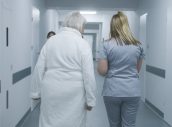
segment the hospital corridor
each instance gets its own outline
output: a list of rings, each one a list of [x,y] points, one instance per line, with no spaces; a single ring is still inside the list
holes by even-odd
[[[70,123],[72,127],[172,127],[172,49],[172,0],[0,0],[0,127],[69,127]],[[106,85],[118,84],[118,79],[111,82],[106,80],[110,77],[120,78],[116,75],[107,75],[112,71],[107,71],[105,75],[100,73],[101,68],[99,62],[107,59],[107,68],[112,70],[110,62],[112,57],[112,53],[116,48],[109,48],[109,52],[104,43],[112,39],[112,31],[113,17],[125,14],[128,19],[129,30],[135,38],[141,42],[141,47],[136,53],[141,52],[143,62],[141,68],[136,76],[139,82],[140,93],[138,110],[136,114],[136,119],[135,126],[125,125],[121,121],[121,126],[112,126],[113,121],[110,120],[110,113],[115,111],[112,109],[108,109],[112,112],[108,112],[107,108],[113,108],[107,106],[106,99],[102,96],[116,89],[118,90],[117,86],[111,87],[105,93]],[[123,48],[116,50],[120,53],[120,57],[113,57],[116,62],[121,58],[123,61]],[[86,101],[87,111],[81,111],[82,107],[83,101]],[[88,84],[83,92],[79,84]],[[137,88],[127,87],[128,91],[136,91]],[[37,85],[42,84],[41,91],[38,86],[32,86],[35,82]],[[129,77],[122,77],[130,84],[133,80],[126,80]],[[80,29],[79,23],[82,21],[84,27]],[[64,116],[62,109],[67,106]],[[125,91],[122,86],[119,86],[119,90]],[[78,21],[75,17],[77,15],[81,16]],[[117,64],[117,68],[126,63]],[[54,67],[60,67],[57,70],[53,72]],[[71,49],[76,43],[75,51]],[[133,57],[127,58],[130,63]],[[79,76],[76,78],[71,78],[73,75]],[[45,72],[40,72],[43,67]],[[63,44],[71,41],[71,44]],[[73,44],[72,39],[77,41]],[[74,27],[69,26],[74,23]],[[91,85],[96,85],[96,89]],[[77,95],[77,97],[72,97],[72,95]],[[72,69],[77,72],[71,72]],[[73,15],[74,21],[71,20]],[[95,84],[94,79],[93,75],[95,75]],[[61,103],[65,102],[66,106]],[[80,58],[82,62],[79,64]],[[124,70],[129,68],[128,66],[124,69]],[[93,70],[89,70],[92,66]],[[48,76],[48,80],[44,77]],[[122,120],[125,118],[120,116]],[[67,90],[62,89],[67,87]],[[69,56],[73,54],[72,58]],[[65,63],[67,61],[72,63]],[[47,95],[44,94],[46,90]],[[59,119],[63,120],[62,123]]]
[[[96,80],[98,85],[99,85],[98,89],[97,100],[97,105],[95,109],[91,112],[88,113],[88,119],[87,117],[88,124],[87,122],[87,127],[109,127],[108,122],[107,116],[106,113],[105,108],[101,94],[101,91],[103,86],[103,82],[104,78],[100,76],[96,73]],[[143,102],[141,102],[137,118],[137,121],[136,126],[139,127],[170,127],[167,123],[162,120],[159,116],[152,112],[152,110],[147,107]],[[39,104],[32,113],[28,116],[27,117],[23,123],[22,127],[36,127],[38,126],[39,114]]]

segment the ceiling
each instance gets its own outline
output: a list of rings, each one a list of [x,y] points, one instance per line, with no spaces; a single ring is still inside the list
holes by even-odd
[[[92,10],[120,10],[118,9],[125,10],[136,10],[138,8],[139,0],[45,0],[46,2],[46,4],[47,8],[51,8],[64,9],[78,9],[83,10],[87,9]]]

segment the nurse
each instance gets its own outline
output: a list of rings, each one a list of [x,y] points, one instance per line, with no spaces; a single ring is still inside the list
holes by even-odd
[[[100,57],[98,65],[98,71],[100,74],[105,76],[104,86],[102,94],[104,99],[105,104],[110,125],[110,127],[134,127],[136,120],[136,114],[139,106],[139,102],[141,94],[141,90],[139,82],[139,73],[141,68],[142,62],[144,55],[142,46],[140,42],[134,38],[130,29],[127,17],[123,12],[119,12],[113,16],[111,20],[110,27],[110,36],[109,40],[105,41],[101,47],[100,53]]]
[[[82,34],[84,30],[83,26],[86,22],[85,18],[81,14],[77,12],[73,12],[67,16],[64,22],[64,26],[58,34],[53,36],[47,40],[41,51],[39,58],[37,63],[32,77],[31,91],[31,95],[32,99],[41,97],[41,105],[40,114],[39,127],[86,127],[86,119],[87,111],[91,111],[95,105],[96,101],[96,85],[93,66],[93,62],[92,51],[90,47],[88,42],[82,38]]]

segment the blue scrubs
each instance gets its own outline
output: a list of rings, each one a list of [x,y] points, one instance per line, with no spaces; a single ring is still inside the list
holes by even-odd
[[[141,45],[136,46],[134,45],[124,45],[126,44],[121,45],[117,44],[115,39],[111,39],[111,40],[106,41],[101,45],[100,50],[99,59],[106,59],[108,62],[108,71],[105,77],[104,85],[102,93],[103,97],[104,95],[104,100],[109,120],[110,126],[111,127],[135,127],[136,113],[139,106],[139,102],[141,94],[141,87],[139,81],[139,75],[137,69],[137,61],[144,58],[144,53],[143,49]]]

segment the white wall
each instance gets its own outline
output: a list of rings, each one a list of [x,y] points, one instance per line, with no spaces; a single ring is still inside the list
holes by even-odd
[[[52,31],[58,31],[56,30],[58,23],[57,24],[58,16],[57,11],[53,9],[47,9],[44,0],[39,1],[35,0],[32,0],[32,11],[35,10],[39,11],[39,15],[40,16],[35,16],[33,13],[32,16],[32,33],[33,31],[32,40],[32,46],[31,48],[37,51],[33,51],[36,53],[36,56],[34,60],[34,62],[35,64],[39,55],[40,50],[47,40],[47,33],[52,30]]]
[[[1,101],[0,106],[0,126],[2,126],[2,94],[0,91],[0,103]],[[1,34],[0,35],[0,60],[1,62],[2,60],[2,34]],[[2,65],[0,61],[0,81],[1,79],[2,81]],[[2,16],[2,3],[1,5],[2,0],[0,0],[0,19]],[[0,20],[0,34],[1,32],[2,30],[2,20]],[[1,86],[0,85],[0,87],[1,87]]]
[[[136,0],[107,0],[109,1],[101,0],[46,0],[46,4],[48,8],[52,8],[69,9],[88,9],[86,10],[90,9],[103,10],[101,9],[107,10],[112,9],[110,10],[118,9],[135,10],[138,6],[138,2],[140,1]]]
[[[142,44],[143,50],[144,48],[145,56],[146,54],[146,49],[147,45],[146,40],[146,32],[147,18],[147,14],[144,14],[140,16],[140,27],[139,36],[139,40]],[[146,77],[146,70],[145,72],[146,68],[146,59],[144,59],[144,61],[142,65],[142,67],[140,73],[140,81],[141,87],[142,91],[141,89],[142,93],[142,100],[144,103],[145,99],[145,95],[146,97],[145,92],[145,85],[146,87],[145,83],[146,79],[145,81]]]
[[[46,12],[46,18],[47,22],[46,20],[47,25],[46,32],[49,33],[47,32],[52,31],[57,32],[58,25],[57,27],[58,23],[58,14],[56,10],[54,9],[47,9]]]
[[[1,71],[0,75],[0,79],[2,79],[2,92],[0,96],[0,101],[4,103],[0,103],[0,111],[3,116],[2,120],[0,116],[0,127],[14,127],[21,119],[24,115],[30,108],[30,99],[29,95],[30,91],[30,76],[25,78],[13,85],[12,82],[12,74],[16,72],[20,71],[28,67],[32,66],[32,60],[33,54],[32,49],[36,46],[36,51],[33,53],[38,53],[41,48],[46,41],[46,36],[49,29],[52,28],[54,17],[56,17],[54,12],[47,15],[46,12],[46,8],[44,0],[39,1],[35,0],[29,1],[31,0],[0,0],[0,20],[0,35],[0,67]],[[38,20],[39,21],[35,21],[36,17],[32,17],[32,9],[33,7],[37,8],[40,13]],[[6,36],[5,34],[6,26],[9,26],[9,47],[6,47]],[[9,107],[10,108],[6,109],[6,93],[7,89],[9,93]],[[32,31],[34,31],[35,36],[33,37]],[[54,25],[55,23],[57,21],[54,21]],[[33,61],[36,62],[36,59]],[[3,122],[1,125],[1,121]]]
[[[148,100],[155,106],[164,113],[164,119],[169,123],[172,125],[172,112],[172,102],[171,98],[172,94],[170,93],[169,89],[172,89],[170,82],[172,82],[171,79],[172,74],[171,69],[171,59],[172,49],[171,51],[172,46],[169,37],[172,36],[168,33],[171,33],[170,29],[172,21],[171,18],[171,12],[170,7],[168,11],[167,10],[168,5],[170,5],[171,0],[158,1],[154,0],[140,0],[140,3],[138,13],[140,16],[145,13],[147,13],[147,24],[146,37],[147,49],[146,64],[149,65],[163,69],[166,71],[166,77],[164,78],[155,75],[148,72],[146,74],[146,99]]]
[[[33,0],[32,1],[28,0],[0,0],[0,20],[0,35],[0,63],[1,67],[0,79],[2,79],[2,92],[0,96],[0,101],[4,103],[0,103],[0,111],[3,115],[3,119],[0,115],[0,127],[15,127],[16,125],[30,108],[30,96],[29,98],[30,90],[30,76],[27,77],[18,82],[13,85],[12,82],[12,74],[16,72],[20,71],[28,67],[32,66],[32,62],[35,62],[36,62],[36,58],[32,61],[33,55],[38,55],[38,53],[46,41],[46,36],[49,30],[54,30],[56,27],[56,12],[52,10],[48,13],[45,5],[44,0],[39,1]],[[9,47],[6,47],[6,30],[7,25],[9,28]],[[6,109],[6,91],[10,92],[9,93],[9,107],[10,108]],[[39,12],[39,16],[34,16],[32,12],[34,6]],[[33,51],[34,47],[36,47],[34,53]]]
[[[46,41],[46,33],[47,35],[46,30],[47,26],[45,25],[47,25],[46,18],[46,8],[45,1],[44,0],[38,1],[40,0],[32,0],[32,7],[34,7],[39,10],[40,14],[39,30],[39,38],[38,36],[39,40],[38,38],[39,42],[38,41],[39,45],[39,50],[40,50]]]
[[[31,35],[31,1],[29,0],[15,0],[17,1],[9,0],[2,0],[3,1],[1,4],[2,10],[2,14],[0,18],[2,19],[2,29],[0,30],[1,38],[2,50],[1,50],[3,53],[1,57],[1,64],[2,68],[1,72],[3,73],[2,84],[2,101],[1,101],[3,113],[3,120],[2,127],[14,127],[28,110],[29,110],[30,106],[29,92],[30,84],[30,76],[27,77],[20,82],[16,83],[17,84],[12,85],[12,74],[28,67],[31,65],[30,61],[31,53],[30,55]],[[9,47],[6,47],[6,42],[5,29],[8,25],[9,29]],[[7,89],[9,93],[9,107],[10,108],[6,109],[6,93]]]
[[[58,14],[56,10],[54,9],[47,9],[47,5],[45,4],[45,0],[37,1],[39,0],[32,0],[32,4],[33,2],[32,6],[36,8],[40,11],[40,15],[39,30],[40,31],[39,36],[39,49],[40,51],[43,45],[44,45],[47,39],[46,36],[47,38],[47,33],[51,30],[55,31],[56,33],[58,26],[57,27],[58,23],[57,22],[58,18]]]
[[[32,54],[31,59],[32,71],[35,66],[39,55],[41,42],[40,41],[40,10],[37,8],[33,6],[32,9],[32,39],[31,46]]]
[[[166,55],[167,60],[166,58],[167,64],[166,70],[167,74],[166,72],[167,75],[166,80],[167,78],[166,83],[167,87],[166,88],[166,94],[165,98],[167,98],[166,103],[165,114],[166,112],[165,118],[167,121],[168,122],[172,125],[172,99],[171,95],[172,97],[172,91],[171,93],[172,88],[172,84],[171,86],[172,80],[172,71],[171,67],[172,61],[172,49],[171,51],[172,47],[171,35],[172,31],[172,13],[171,15],[172,9],[172,1],[170,0],[168,1],[168,5],[170,5],[167,9],[167,27],[166,25],[167,33],[167,46],[166,44],[167,50],[166,54],[167,56]]]

